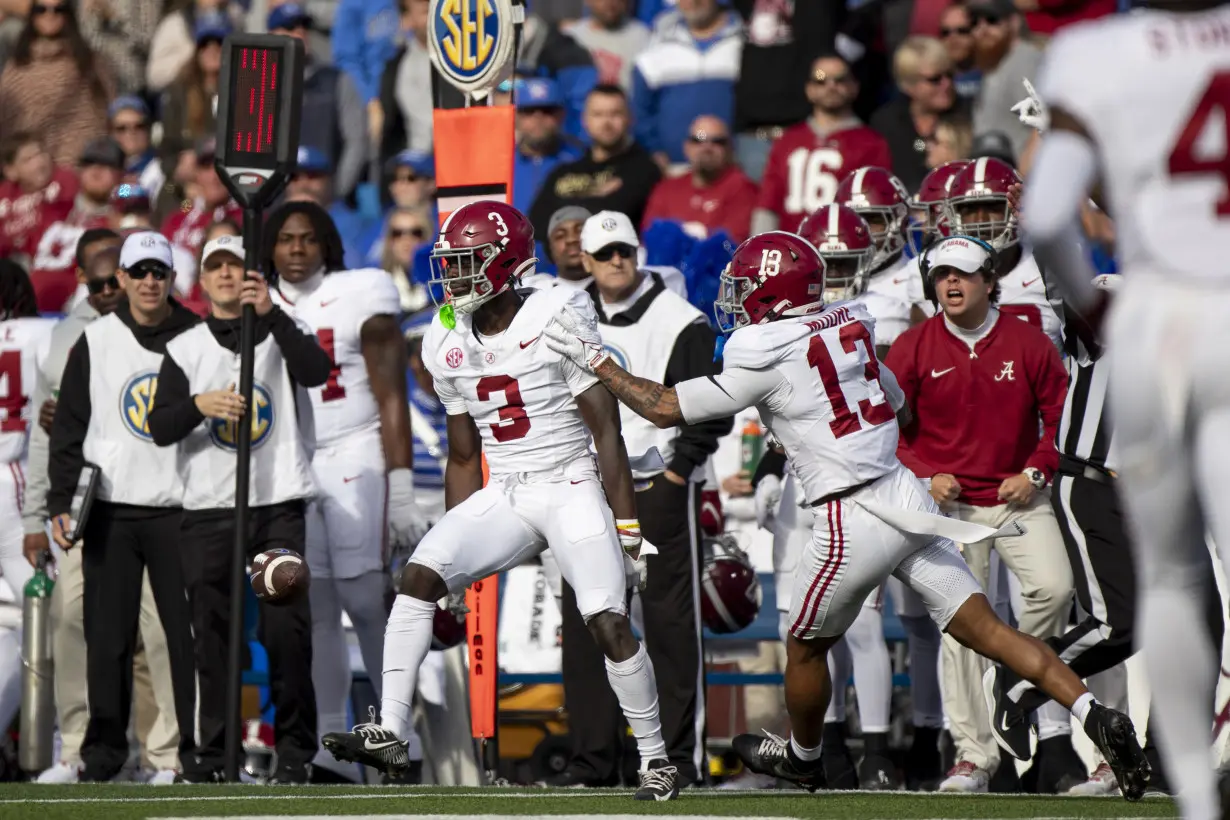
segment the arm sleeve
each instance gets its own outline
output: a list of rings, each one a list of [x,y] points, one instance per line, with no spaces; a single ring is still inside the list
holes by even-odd
[[[63,373],[60,393],[50,435],[48,468],[49,488],[47,495],[47,513],[50,518],[69,511],[84,461],[83,446],[88,430],[92,409],[89,389],[90,381],[90,355],[87,338],[83,335],[71,350]]]
[[[194,396],[190,394],[190,386],[187,376],[169,352],[163,358],[159,374],[157,400],[149,413],[149,426],[151,435],[156,445],[163,447],[173,445],[188,437],[205,418],[196,405]]]
[[[714,362],[715,332],[705,321],[699,320],[683,330],[677,337],[667,365],[665,383],[668,387],[695,377],[720,373],[720,366]],[[674,453],[667,468],[679,476],[688,477],[716,451],[721,437],[729,433],[733,425],[733,416],[724,416],[693,424],[686,424],[680,427],[679,433],[674,442]]]
[[[462,397],[453,382],[447,378],[433,376],[433,386],[439,399],[445,408],[448,415],[460,415],[467,414],[468,410]]]
[[[44,532],[47,512],[49,437],[37,420],[39,410],[50,395],[50,389],[41,365],[36,371],[36,381],[32,399],[33,413],[35,417],[28,444],[25,494],[22,509],[24,534],[36,534]]]
[[[766,399],[788,382],[776,369],[755,370],[742,368],[732,368],[718,374],[688,380],[677,384],[675,388],[681,412],[687,424],[694,424],[704,421],[731,416]]]
[[[320,346],[315,336],[299,327],[291,317],[275,305],[269,316],[271,333],[281,352],[291,378],[302,386],[311,388],[322,385],[328,380],[333,364],[329,355]]]
[[[1041,353],[1034,385],[1034,390],[1043,428],[1036,450],[1026,462],[1026,466],[1040,469],[1049,480],[1058,468],[1058,456],[1056,441],[1066,399],[1068,377],[1058,353],[1052,345],[1047,343]]]

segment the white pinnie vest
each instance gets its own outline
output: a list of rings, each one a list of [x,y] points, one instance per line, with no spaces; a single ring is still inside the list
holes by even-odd
[[[158,374],[164,357],[141,346],[129,328],[113,313],[90,324],[84,332],[90,354],[89,389],[91,412],[83,447],[83,459],[98,466],[101,472],[96,498],[106,502],[151,507],[180,507],[182,502],[183,485],[177,472],[175,450],[154,445],[147,421],[156,395]]]
[[[251,461],[249,504],[255,508],[313,496],[315,492],[309,456],[296,408],[311,407],[306,393],[296,397],[297,387],[288,373],[280,350],[271,334],[256,346],[251,417]],[[237,424],[208,418],[177,446],[178,473],[184,484],[183,506],[187,511],[234,507],[235,491]],[[190,395],[221,389],[239,381],[240,357],[218,344],[205,322],[199,324],[169,342],[167,352],[188,378]]]
[[[623,369],[636,376],[662,383],[677,338],[682,331],[693,323],[704,320],[703,314],[684,299],[668,288],[658,293],[642,316],[634,324],[620,325],[600,322],[598,328],[606,350]],[[668,465],[673,457],[673,443],[679,432],[677,427],[660,429],[620,402],[622,434],[629,457],[633,460],[655,446]],[[635,478],[645,478],[658,473],[633,472]]]

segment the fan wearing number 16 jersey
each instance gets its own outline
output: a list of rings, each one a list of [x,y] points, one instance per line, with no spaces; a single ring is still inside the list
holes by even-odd
[[[756,407],[769,431],[782,445],[814,519],[811,542],[806,549],[792,596],[787,640],[786,703],[791,719],[791,739],[738,735],[732,746],[751,769],[814,789],[824,786],[821,747],[824,714],[832,689],[827,653],[855,619],[869,593],[892,574],[920,596],[934,622],[961,643],[1058,693],[1056,700],[1079,711],[1087,730],[1112,765],[1126,771],[1118,780],[1135,798],[1143,794],[1144,778],[1134,776],[1139,765],[1148,770],[1128,718],[1098,705],[1077,678],[1046,645],[1005,625],[997,618],[949,536],[969,537],[968,524],[943,517],[919,480],[896,459],[899,411],[908,417],[904,396],[891,372],[879,364],[874,351],[874,321],[858,302],[824,305],[825,265],[817,249],[798,235],[769,231],[740,245],[721,279],[716,311],[723,330],[731,333],[724,349],[724,370],[718,376],[684,381],[671,388],[628,374],[607,355],[596,332],[567,310],[543,332],[550,348],[593,373],[626,405],[660,427],[699,422]]]
[[[1025,189],[1022,217],[1039,259],[1074,295],[1075,306],[1097,327],[1106,305],[1090,285],[1094,272],[1078,246],[1080,206],[1100,182],[1106,210],[1114,215],[1123,285],[1115,297],[1106,328],[1109,402],[1120,466],[1118,484],[1136,552],[1139,608],[1136,616],[1166,773],[1177,788],[1182,817],[1198,820],[1227,816],[1230,806],[1230,776],[1224,773],[1220,789],[1210,762],[1210,713],[1220,654],[1201,618],[1199,598],[1208,579],[1203,535],[1208,528],[1226,566],[1230,566],[1230,484],[1225,473],[1230,454],[1230,264],[1227,259],[1230,237],[1230,9],[1220,2],[1147,2],[1150,9],[1064,28],[1050,43],[1037,86],[1051,120]]]
[[[588,295],[575,289],[519,289],[519,279],[534,271],[534,231],[528,219],[511,205],[484,200],[459,208],[446,218],[432,252],[433,282],[449,299],[423,338],[422,358],[447,413],[446,512],[417,547],[404,570],[387,628],[380,723],[360,723],[353,731],[326,735],[322,742],[335,756],[386,770],[404,769],[417,671],[430,646],[437,601],[489,575],[515,567],[550,547],[563,577],[576,592],[578,609],[606,658],[607,677],[637,742],[641,760],[639,800],[670,800],[678,795],[677,770],[667,762],[652,664],[644,646],[633,637],[625,604],[628,564],[643,575],[643,556],[654,551],[641,540],[631,473],[621,433],[618,404],[594,377],[542,344],[543,329],[567,305],[583,313],[596,332],[597,318]],[[486,455],[491,480],[483,487],[481,456]]]
[[[342,245],[329,215],[313,203],[291,202],[272,214],[266,228],[266,269],[278,272],[277,287],[271,293],[275,303],[314,332],[322,348],[333,358],[334,366],[326,385],[309,390],[315,435],[312,467],[320,494],[307,510],[305,555],[313,581],[311,589],[313,672],[320,735],[346,729],[351,677],[341,613],[345,612],[354,626],[364,663],[379,695],[386,619],[384,561],[386,534],[411,547],[425,532],[425,521],[413,500],[411,439],[407,400],[405,348],[398,322],[401,302],[392,279],[384,270],[342,270]],[[318,753],[316,765],[338,766],[330,755]],[[414,758],[422,759],[415,736]],[[355,777],[354,766],[342,774]]]

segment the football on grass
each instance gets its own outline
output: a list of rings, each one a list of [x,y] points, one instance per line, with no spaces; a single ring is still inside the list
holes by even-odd
[[[280,548],[268,550],[257,555],[252,562],[250,573],[250,584],[258,599],[266,603],[280,605],[289,603],[306,593],[310,583],[309,569],[303,557],[294,550]]]

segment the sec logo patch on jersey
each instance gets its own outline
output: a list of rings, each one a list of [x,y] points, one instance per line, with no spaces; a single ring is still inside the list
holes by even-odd
[[[264,385],[253,384],[253,405],[251,439],[252,450],[259,448],[270,436],[276,421],[276,416],[270,393]],[[233,451],[237,448],[237,423],[214,418],[210,424],[209,430],[211,439],[216,446]]]
[[[460,367],[464,360],[464,355],[462,350],[458,347],[454,347],[445,354],[445,363],[451,368],[455,369]]]
[[[158,376],[157,371],[147,371],[132,376],[121,391],[119,410],[125,427],[135,436],[144,441],[152,441],[148,423],[149,414],[152,409],[157,388]]]

